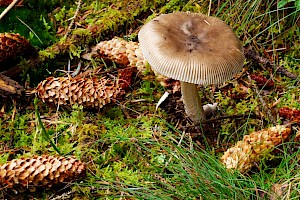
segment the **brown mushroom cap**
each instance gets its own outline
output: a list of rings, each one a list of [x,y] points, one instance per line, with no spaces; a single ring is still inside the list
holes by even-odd
[[[204,85],[211,84],[217,84],[225,81],[231,78],[235,74],[241,71],[245,59],[240,41],[225,22],[217,18],[208,16],[198,13],[192,13],[176,12],[178,13],[165,14],[158,16],[143,26],[138,35],[141,49],[146,59],[154,70],[159,73],[168,77],[185,82]]]

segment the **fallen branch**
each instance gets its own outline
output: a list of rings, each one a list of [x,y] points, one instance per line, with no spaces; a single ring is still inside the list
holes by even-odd
[[[259,63],[262,64],[267,67],[272,67],[273,69],[276,73],[284,75],[290,78],[295,79],[299,76],[298,75],[291,72],[284,68],[285,67],[279,66],[277,65],[269,60],[269,59],[261,57],[262,56],[257,55],[257,53],[249,49],[244,49],[245,54],[245,58],[254,60]]]
[[[65,34],[65,37],[68,35],[71,30],[72,27],[74,23],[76,18],[77,18],[81,4],[82,4],[82,0],[80,0],[77,2],[77,6],[74,16],[70,19],[72,19],[71,23],[69,25]]]
[[[12,1],[10,5],[2,12],[0,16],[0,21],[9,11],[19,0],[15,0],[13,1]]]
[[[257,118],[258,117],[254,114],[256,113],[247,113],[245,114],[229,115],[225,115],[209,119],[202,122],[200,123],[205,124],[207,124],[212,123],[216,121],[219,121],[225,119],[233,119],[249,117],[253,118]],[[196,126],[192,125],[190,126],[184,126],[184,128],[194,127]]]
[[[252,84],[252,86],[256,95],[258,96],[260,102],[261,102],[263,110],[264,110],[272,124],[275,126],[277,124],[275,119],[272,114],[267,104],[261,95],[259,90],[257,86],[258,85]],[[248,75],[248,78],[251,82],[253,79],[249,76],[251,75]]]

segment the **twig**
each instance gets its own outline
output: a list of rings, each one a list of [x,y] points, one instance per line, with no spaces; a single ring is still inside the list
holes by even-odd
[[[0,72],[0,75],[2,75],[12,78],[14,78],[20,74],[23,69],[18,65],[16,65],[4,71]]]
[[[275,127],[276,123],[277,125],[276,121],[273,116],[268,106],[261,95],[260,94],[258,87],[254,84],[255,85],[252,85],[254,89],[254,91],[258,97],[266,114],[267,114],[269,119]],[[252,81],[251,77],[248,74],[248,79],[250,79]]]
[[[77,3],[77,7],[73,17],[72,16],[72,20],[67,29],[66,34],[65,32],[65,37],[68,35],[72,27],[79,12],[80,7],[82,2],[82,0],[79,0]]]
[[[279,74],[281,74],[293,79],[297,79],[298,75],[295,74],[289,71],[283,67],[281,66],[279,66],[269,60],[258,55],[253,51],[249,49],[244,49],[245,54],[246,58],[254,60],[266,66],[267,67],[272,67],[275,72]]]
[[[72,191],[65,192],[62,194],[52,198],[53,197],[48,198],[51,200],[57,200],[70,199],[72,194],[75,193],[75,192],[71,190]]]
[[[255,114],[253,113],[249,113],[245,114],[231,115],[225,115],[214,118],[209,119],[202,122],[200,123],[205,124],[206,124],[221,120],[226,119],[231,119],[242,118],[250,116],[251,117],[255,117]],[[187,127],[189,127],[188,125]]]
[[[211,12],[211,10],[212,0],[210,0],[209,5],[208,16],[210,16]]]
[[[7,8],[2,12],[0,16],[0,21],[9,11],[19,0],[13,0]]]

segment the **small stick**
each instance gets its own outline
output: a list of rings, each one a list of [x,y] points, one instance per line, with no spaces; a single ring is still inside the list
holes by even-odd
[[[268,106],[261,95],[260,94],[259,90],[255,84],[253,85],[252,85],[254,89],[254,91],[258,97],[260,102],[261,102],[263,108],[265,112],[268,116],[269,119],[275,127],[276,123],[277,125],[276,121],[273,116]],[[248,74],[248,79],[252,81],[251,77]]]
[[[71,30],[72,27],[79,12],[80,7],[82,3],[82,0],[79,0],[77,3],[77,7],[73,17],[71,18],[72,20],[67,29],[66,34],[65,32],[65,37],[68,35]]]
[[[248,113],[246,114],[229,115],[225,115],[214,118],[209,119],[202,122],[200,123],[205,124],[206,124],[221,120],[226,119],[234,119],[248,117],[248,116],[252,117],[256,117],[254,113]]]
[[[209,5],[208,16],[210,16],[211,10],[212,0],[210,0]]]
[[[0,21],[9,11],[19,0],[13,0],[7,8],[2,12],[0,16]]]
[[[253,51],[249,49],[244,49],[245,54],[246,58],[254,60],[266,66],[267,67],[272,67],[276,73],[282,74],[288,77],[293,79],[297,79],[298,75],[295,74],[289,71],[283,67],[281,66],[279,66],[269,60],[258,55]]]

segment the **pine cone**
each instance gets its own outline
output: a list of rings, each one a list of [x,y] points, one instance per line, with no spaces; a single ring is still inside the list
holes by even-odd
[[[30,44],[27,39],[22,36],[18,35],[20,34],[8,33],[0,33],[0,63],[6,61],[19,55],[30,49],[27,48],[32,48]]]
[[[0,167],[0,187],[10,188],[27,187],[31,186],[36,187],[42,187],[40,186],[50,187],[53,185],[65,182],[69,182],[81,177],[84,177],[86,173],[86,165],[74,157],[57,157],[45,155],[40,157],[15,159],[8,162]]]
[[[43,102],[53,103],[57,105],[67,105],[71,106],[76,103],[79,105],[83,105],[84,108],[101,108],[105,105],[112,102],[124,94],[124,90],[121,89],[117,83],[107,79],[103,78],[99,79],[95,77],[91,78],[75,77],[76,78],[66,77],[57,77],[59,78],[52,77],[48,77],[47,79],[41,82],[33,92],[37,94],[38,97],[42,99]]]
[[[96,45],[97,51],[101,57],[106,57],[111,60],[112,60],[121,65],[127,66],[129,64],[129,60],[127,55],[126,52],[127,48],[126,47],[127,41],[115,38],[114,39],[107,41],[103,41],[99,43]]]
[[[147,63],[137,42],[128,42],[120,38],[114,38],[108,41],[103,41],[99,43],[92,48],[92,52],[88,54],[84,54],[82,57],[89,60],[94,56],[99,56],[102,58],[106,58],[115,62],[121,65],[131,67],[136,67],[138,71],[142,73],[147,70],[146,63]],[[179,82],[156,73],[158,82],[169,89],[174,93],[180,91],[180,86]]]
[[[137,67],[138,71],[142,72],[146,70],[146,60],[145,60],[141,50],[138,43],[136,42],[131,42],[133,41],[128,42],[120,38],[114,38],[114,39],[107,41],[102,41],[92,48],[91,56],[96,55],[97,55],[103,58],[107,58],[119,64],[124,66]]]
[[[228,149],[221,158],[221,162],[225,165],[226,168],[231,169],[237,169],[242,172],[245,172],[251,168],[255,162],[259,162],[262,157],[268,153],[277,145],[281,143],[290,135],[291,129],[285,126],[277,125],[277,126],[251,133],[250,135],[245,135],[242,141],[238,141],[236,145]]]
[[[102,58],[106,58],[112,60],[117,63],[124,66],[132,67],[136,67],[138,71],[142,73],[147,70],[146,63],[147,63],[137,42],[128,42],[120,38],[115,38],[108,41],[102,41],[92,48],[92,52],[88,54],[84,54],[82,57],[89,60],[94,56],[99,56]],[[156,73],[158,82],[165,87],[169,89],[174,93],[180,91],[180,86],[179,82]]]

